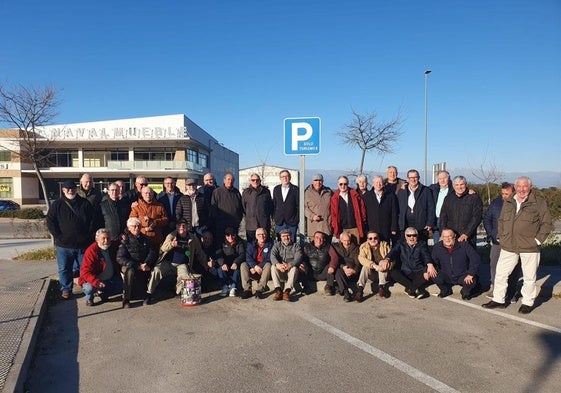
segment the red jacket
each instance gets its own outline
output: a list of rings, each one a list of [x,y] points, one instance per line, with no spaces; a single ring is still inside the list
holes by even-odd
[[[348,193],[352,201],[355,219],[360,238],[364,237],[364,231],[366,224],[366,211],[364,203],[357,191],[349,188]],[[334,236],[338,237],[343,230],[340,226],[339,219],[340,221],[339,208],[339,201],[340,191],[336,190],[332,196],[330,202],[331,222],[331,226],[333,229]]]
[[[102,251],[96,242],[93,242],[85,251],[80,270],[80,276],[77,284],[82,285],[86,282],[97,288],[100,281],[98,278],[99,274],[104,271],[106,267],[106,263],[103,257]],[[111,244],[109,250],[113,263],[114,274],[118,274],[121,270],[120,266],[117,262],[117,257],[116,257],[118,246],[120,239],[116,239]]]

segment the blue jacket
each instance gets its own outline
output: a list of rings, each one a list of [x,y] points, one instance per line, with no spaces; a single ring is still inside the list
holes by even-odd
[[[263,268],[267,263],[271,263],[271,251],[274,243],[270,240],[266,240],[264,248],[262,252],[262,262],[258,263],[256,259],[257,255],[257,251],[258,249],[256,241],[248,242],[246,250],[246,263],[249,265],[250,269],[258,265]]]
[[[445,247],[441,240],[433,247],[432,254],[432,258],[436,265],[438,271],[444,271],[454,281],[466,275],[476,276],[479,272],[480,259],[479,255],[471,245],[467,242],[458,242],[456,241],[450,250]]]
[[[386,258],[392,261],[398,262],[398,265],[404,274],[408,275],[414,272],[425,271],[429,263],[432,263],[432,259],[426,242],[420,241],[412,247],[407,244],[406,241],[400,241],[388,254]]]
[[[483,224],[488,237],[490,237],[493,244],[499,244],[497,239],[498,235],[498,221],[503,205],[503,200],[501,196],[492,200],[488,208],[483,217]]]

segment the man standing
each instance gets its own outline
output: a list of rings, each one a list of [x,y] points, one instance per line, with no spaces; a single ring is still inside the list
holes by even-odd
[[[224,238],[225,229],[230,227],[237,231],[239,230],[240,223],[243,217],[244,213],[241,196],[239,190],[234,187],[234,175],[231,173],[225,173],[223,180],[223,186],[217,188],[212,192],[210,216],[214,226],[214,239],[216,248],[220,247]]]
[[[88,201],[94,209],[94,221],[93,229],[94,231],[98,229],[103,226],[103,219],[100,208],[100,204],[102,200],[102,195],[100,190],[95,187],[93,178],[89,173],[84,173],[80,179],[80,184],[77,190],[77,194]]]
[[[405,188],[408,182],[398,177],[398,172],[397,167],[393,166],[388,166],[387,169],[386,178],[384,182],[385,184],[385,188],[388,192],[393,193],[397,195],[400,190]]]
[[[85,251],[82,263],[78,285],[82,285],[82,290],[85,295],[86,306],[92,306],[94,303],[94,293],[97,291],[100,297],[101,302],[105,302],[109,296],[115,295],[121,293],[123,289],[123,285],[120,273],[120,268],[116,258],[118,244],[118,240],[112,240],[110,232],[104,228],[96,230],[95,241]]]
[[[103,200],[100,205],[104,223],[104,228],[109,231],[112,240],[114,239],[122,233],[126,226],[126,222],[129,216],[131,208],[129,203],[123,199],[118,199],[118,194],[119,186],[114,182],[109,185],[107,195],[108,197]]]
[[[248,242],[255,240],[255,233],[258,228],[263,228],[267,231],[270,231],[271,227],[271,217],[273,213],[273,203],[269,189],[266,187],[261,185],[261,179],[259,175],[253,172],[250,177],[250,186],[245,189],[242,194],[242,203],[245,216],[246,238]]]
[[[136,205],[132,207],[130,217],[136,217],[142,222],[142,233],[149,238],[155,250],[158,250],[163,242],[164,238],[164,228],[166,228],[168,223],[168,219],[163,205],[155,200],[153,190],[147,186],[141,190],[141,197]]]
[[[432,280],[436,283],[440,290],[439,297],[443,298],[453,294],[452,285],[462,285],[461,294],[463,300],[470,300],[472,295],[472,291],[477,284],[477,276],[479,272],[480,259],[479,255],[471,245],[466,242],[457,242],[455,232],[450,229],[443,229],[441,235],[441,240],[434,247],[432,251],[432,258],[436,265],[438,273]]]
[[[204,199],[204,194],[197,192],[197,181],[191,177],[186,180],[186,187],[185,194],[181,196],[177,204],[174,214],[177,220],[182,218],[186,220],[188,228],[188,230],[193,232],[200,236],[208,229],[209,211]]]
[[[279,175],[281,184],[274,187],[273,192],[274,220],[276,225],[275,230],[278,237],[282,229],[289,229],[291,233],[291,238],[292,242],[296,242],[296,234],[299,222],[299,188],[291,183],[291,173],[287,170],[282,170]]]
[[[214,175],[212,173],[208,173],[203,176],[203,186],[196,191],[200,193],[204,196],[204,202],[208,211],[210,209],[212,193],[218,187],[216,183]]]
[[[275,293],[272,299],[276,301],[280,300],[291,301],[291,292],[295,284],[302,259],[302,254],[299,244],[291,242],[291,235],[289,229],[283,229],[280,234],[281,240],[273,245],[271,253],[272,270],[271,274],[275,288]],[[284,291],[282,289],[282,282],[285,282]]]
[[[419,174],[417,170],[409,170],[407,174],[407,178],[409,182],[406,189],[401,189],[398,193],[398,201],[399,215],[398,222],[400,230],[403,234],[408,227],[412,227],[416,229],[419,240],[428,241],[429,233],[435,225],[435,211],[433,195],[430,189],[419,182]]]
[[[477,194],[469,194],[467,187],[466,180],[463,176],[456,176],[453,181],[453,186],[454,192],[449,194],[444,200],[440,214],[440,223],[442,228],[452,229],[456,234],[458,242],[468,242],[472,247],[476,248],[476,242],[477,228],[481,222],[482,216],[482,202],[480,198]]]
[[[73,266],[78,267],[74,274],[78,276],[85,249],[91,244],[94,238],[94,209],[88,201],[77,194],[76,184],[72,180],[67,180],[62,185],[63,196],[57,200],[53,202],[47,214],[46,220],[47,228],[54,238],[62,298],[70,299],[72,295],[73,279]]]
[[[176,186],[176,181],[174,178],[167,176],[169,177],[164,178],[163,184],[164,188],[158,195],[156,199],[164,206],[165,211],[168,218],[168,222],[167,226],[163,230],[164,237],[168,235],[167,234],[176,229],[176,216],[175,214],[176,210],[176,206],[181,196],[183,195]]]
[[[271,275],[271,254],[273,243],[268,237],[267,231],[263,228],[256,229],[256,240],[252,242],[247,242],[246,259],[241,265],[241,278],[243,290],[241,298],[246,299],[252,296],[251,287],[251,281],[254,280],[258,281],[257,289],[255,292],[255,297],[261,300],[267,287],[267,283]]]
[[[338,189],[331,198],[330,208],[331,214],[331,224],[334,236],[338,237],[344,230],[354,236],[356,242],[363,238],[366,224],[366,212],[363,201],[356,190],[349,188],[349,182],[347,176],[340,176],[338,179]]]
[[[398,214],[397,199],[394,193],[385,189],[383,179],[380,175],[373,178],[373,188],[366,193],[363,198],[365,203],[366,213],[367,217],[368,229],[377,233],[381,241],[389,242],[398,234]]]
[[[141,192],[143,188],[148,186],[148,182],[145,176],[137,176],[135,180],[134,187],[131,187],[131,189],[125,192],[124,192],[123,196],[128,202],[130,204],[137,201],[141,198]]]
[[[330,188],[324,186],[323,181],[323,176],[320,174],[315,174],[312,178],[312,183],[305,191],[304,197],[305,205],[305,214],[307,221],[307,233],[309,240],[318,231],[323,232],[327,237],[326,241],[330,243],[332,232],[330,222],[331,222],[330,203],[332,192]]]
[[[522,176],[515,181],[515,195],[505,201],[499,218],[499,228],[498,232],[501,249],[497,267],[494,285],[493,300],[482,305],[486,308],[505,307],[505,299],[508,282],[508,277],[514,269],[520,257],[523,272],[522,303],[518,311],[523,314],[528,314],[533,310],[534,302],[537,295],[536,277],[540,259],[541,245],[547,238],[552,229],[552,220],[545,200],[532,192],[532,184],[530,178]]]
[[[429,185],[430,190],[431,189],[435,206],[436,226],[433,235],[435,245],[439,240],[441,224],[440,223],[440,215],[442,207],[444,200],[449,194],[453,193],[453,185],[450,176],[449,172],[445,170],[438,171],[437,179],[437,183]]]

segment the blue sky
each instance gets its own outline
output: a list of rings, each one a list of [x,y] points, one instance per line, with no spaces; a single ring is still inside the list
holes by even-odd
[[[283,155],[283,118],[317,116],[322,120],[322,154],[306,158],[306,168],[353,170],[359,167],[360,153],[342,145],[334,134],[352,119],[352,110],[362,113],[376,111],[381,119],[392,119],[401,108],[404,133],[394,153],[383,157],[369,153],[364,166],[369,173],[382,173],[389,164],[397,165],[402,176],[408,168],[424,169],[424,71],[431,68],[428,83],[429,164],[446,160],[449,169],[479,167],[484,161],[505,172],[561,170],[561,2],[557,0],[451,1],[306,0],[260,1],[123,0],[74,1],[0,0],[3,29],[0,82],[39,86],[51,84],[63,91],[57,124],[183,113],[240,155],[240,168],[263,162],[298,169],[299,159]]]

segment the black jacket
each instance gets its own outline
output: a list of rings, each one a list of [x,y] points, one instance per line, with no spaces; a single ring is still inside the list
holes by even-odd
[[[154,267],[157,257],[156,252],[152,246],[148,237],[141,233],[137,236],[134,236],[127,228],[125,231],[117,252],[117,262],[122,266],[126,268],[132,268],[136,269],[141,263],[147,263],[151,268]]]
[[[283,202],[282,191],[282,185],[278,185],[274,187],[273,192],[274,220],[276,225],[280,225],[297,226],[299,222],[299,188],[296,186],[290,183],[288,192],[285,200]]]
[[[363,199],[366,206],[368,230],[377,232],[383,241],[390,241],[392,231],[398,232],[398,213],[397,198],[393,192],[383,191],[380,202],[379,203],[374,190],[372,189],[365,193]]]
[[[131,209],[130,205],[126,199],[122,199],[114,201],[109,198],[102,201],[100,205],[102,216],[103,216],[104,226],[110,232],[112,240],[122,233],[126,227],[126,222],[129,216]]]
[[[448,228],[453,230],[458,236],[463,234],[467,235],[470,241],[474,242],[477,232],[477,228],[481,222],[482,216],[482,202],[478,194],[469,194],[467,190],[461,196],[457,196],[455,192],[449,194],[444,200],[440,214],[440,225],[442,229]]]
[[[183,195],[178,199],[173,216],[175,218],[175,222],[181,218],[187,219],[188,225],[187,223],[188,230],[192,230],[192,200],[190,196],[186,195]],[[204,195],[201,193],[195,193],[195,200],[199,222],[199,227],[209,227],[209,213],[208,208],[204,200]]]
[[[74,199],[70,200],[63,196],[59,199],[53,202],[47,214],[46,221],[49,232],[53,235],[56,246],[74,249],[86,249],[94,240],[94,208],[86,199],[77,195]]]
[[[413,212],[416,224],[415,227],[417,230],[421,230],[428,226],[432,228],[436,226],[435,207],[432,191],[429,188],[421,184],[417,188],[414,193],[415,197],[415,206]],[[406,216],[409,208],[408,205],[408,198],[410,194],[410,190],[408,186],[406,189],[399,191],[397,196],[398,198],[399,214],[398,222],[400,230],[403,231],[410,225],[407,223]]]

